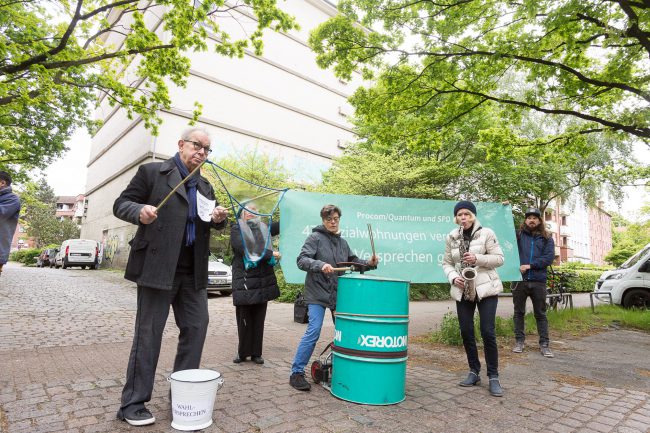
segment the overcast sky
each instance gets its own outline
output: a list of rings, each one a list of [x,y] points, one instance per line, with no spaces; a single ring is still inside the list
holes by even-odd
[[[87,172],[87,164],[89,159],[91,139],[85,129],[79,129],[72,137],[68,143],[69,151],[59,160],[45,170],[46,177],[49,185],[53,188],[56,195],[74,196],[85,192]],[[634,221],[640,217],[637,212],[639,207],[645,204],[650,206],[650,195],[642,188],[630,188],[625,188],[627,196],[621,208],[617,208],[614,203],[606,202],[605,210],[620,212],[627,218]],[[636,156],[639,161],[650,161],[650,149],[644,145],[637,145]]]

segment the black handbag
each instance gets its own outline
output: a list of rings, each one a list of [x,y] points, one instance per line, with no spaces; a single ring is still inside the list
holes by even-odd
[[[303,324],[308,323],[308,307],[301,292],[299,292],[294,303],[294,321],[298,323],[302,323]]]

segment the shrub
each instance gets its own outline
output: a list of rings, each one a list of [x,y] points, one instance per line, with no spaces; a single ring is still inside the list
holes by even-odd
[[[29,249],[22,249],[14,252],[10,254],[10,260],[19,262],[29,266],[30,265],[35,265],[36,261],[36,257],[43,251],[39,248],[31,248]]]
[[[414,301],[427,300],[445,300],[450,299],[449,290],[449,284],[443,283],[431,284],[414,283],[410,285],[409,296],[410,300]]]
[[[278,284],[281,293],[280,297],[275,300],[282,302],[293,303],[297,296],[298,292],[303,290],[304,285],[300,284],[288,284],[284,278],[283,273],[280,267],[276,267],[275,271]]]
[[[450,345],[458,346],[462,345],[462,338],[460,334],[460,330],[457,316],[452,312],[448,312],[443,317],[439,329],[430,334],[431,341]],[[475,328],[477,323],[475,321]]]

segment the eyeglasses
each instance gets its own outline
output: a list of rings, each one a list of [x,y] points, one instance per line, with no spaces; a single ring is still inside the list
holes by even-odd
[[[203,149],[205,151],[206,155],[209,155],[212,151],[212,149],[208,146],[203,146],[200,142],[189,140],[182,139],[185,143],[186,142],[193,144],[195,152]]]
[[[326,220],[324,221],[331,222],[338,222],[340,221],[340,217],[328,217],[324,219]]]

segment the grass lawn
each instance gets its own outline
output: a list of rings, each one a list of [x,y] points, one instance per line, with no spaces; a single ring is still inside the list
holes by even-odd
[[[577,337],[589,335],[612,327],[619,328],[632,329],[650,333],[650,310],[631,310],[616,306],[603,305],[596,307],[595,313],[589,308],[579,308],[554,311],[552,310],[547,311],[547,316],[549,323],[549,330],[553,337],[575,336]],[[463,345],[456,315],[448,312],[444,317],[439,329],[431,333],[426,340],[431,342],[457,346]],[[514,338],[513,322],[511,318],[496,317],[496,332],[500,345],[506,345],[511,344]],[[525,327],[527,335],[537,335],[537,329],[535,319],[532,313],[525,315]],[[480,333],[477,314],[475,318],[475,333],[480,341]]]

